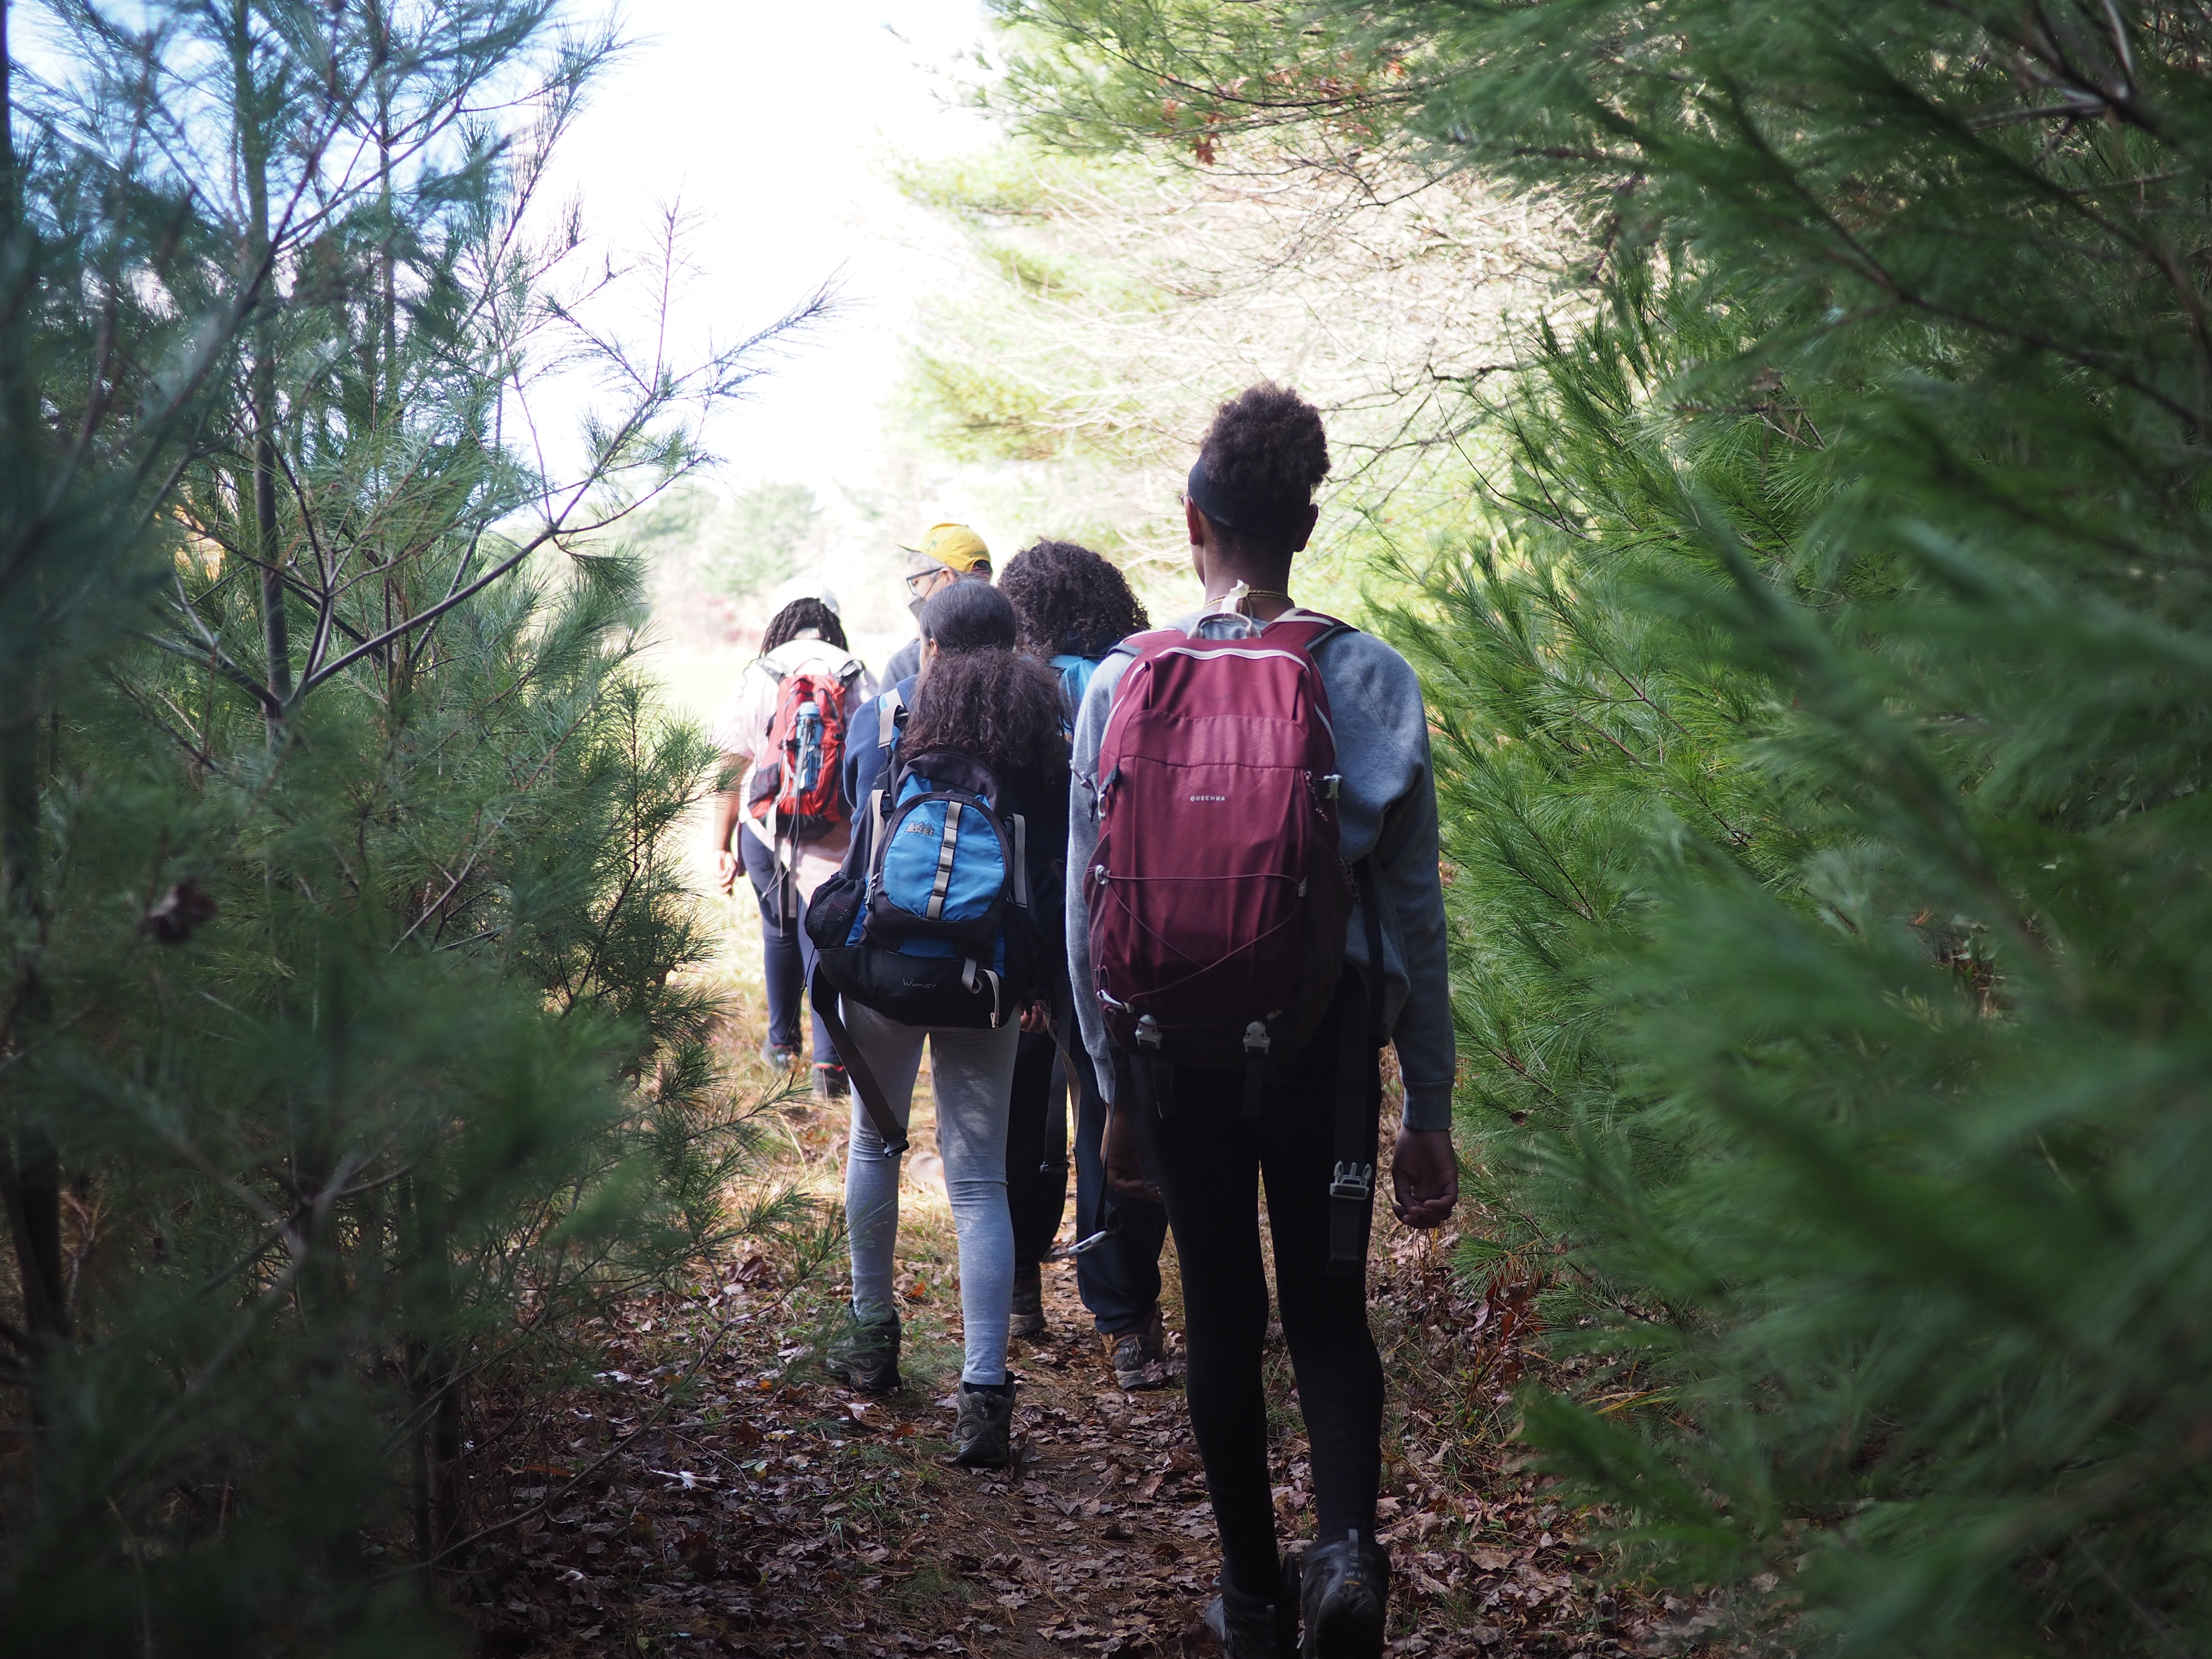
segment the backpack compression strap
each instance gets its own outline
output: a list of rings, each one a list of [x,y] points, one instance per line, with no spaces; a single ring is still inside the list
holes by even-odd
[[[906,1132],[889,1109],[887,1098],[878,1081],[843,1022],[837,993],[828,984],[818,959],[808,988],[813,1008],[845,1066],[852,1089],[884,1143],[885,1152],[896,1158],[908,1148]]]
[[[1325,1273],[1334,1279],[1363,1278],[1370,1222],[1378,1128],[1379,1092],[1371,1083],[1376,1051],[1379,1048],[1383,998],[1383,940],[1371,856],[1357,866],[1358,886],[1368,948],[1367,997],[1346,1000],[1338,1036],[1334,1164],[1329,1191],[1330,1252]]]

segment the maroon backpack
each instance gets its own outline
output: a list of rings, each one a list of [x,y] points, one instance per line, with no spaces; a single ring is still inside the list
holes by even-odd
[[[1099,841],[1085,884],[1095,989],[1112,1038],[1140,1062],[1131,1069],[1144,1094],[1171,1065],[1245,1072],[1244,1113],[1257,1115],[1266,1075],[1287,1068],[1327,1017],[1341,975],[1354,881],[1339,853],[1338,775],[1327,694],[1311,652],[1320,641],[1348,625],[1311,611],[1292,610],[1259,629],[1223,639],[1170,629],[1134,636],[1122,647],[1135,654],[1117,684],[1097,762]]]

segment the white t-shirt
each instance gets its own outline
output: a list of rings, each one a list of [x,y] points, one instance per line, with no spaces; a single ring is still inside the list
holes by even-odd
[[[718,713],[711,728],[712,738],[726,755],[747,763],[738,789],[741,800],[749,798],[752,769],[775,716],[781,679],[794,672],[810,672],[831,679],[847,676],[846,716],[877,693],[875,681],[854,657],[823,641],[811,629],[754,661]],[[842,826],[829,835],[799,847],[795,873],[801,896],[810,900],[815,889],[841,866],[849,842],[849,830]],[[765,845],[770,845],[763,826],[747,813],[740,813],[740,823]]]

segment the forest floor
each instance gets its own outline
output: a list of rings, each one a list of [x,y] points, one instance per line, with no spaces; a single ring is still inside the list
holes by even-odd
[[[828,1224],[811,1243],[743,1245],[684,1285],[629,1302],[605,1328],[596,1372],[554,1394],[484,1404],[482,1443],[498,1450],[471,1469],[468,1513],[488,1534],[473,1555],[463,1602],[483,1654],[770,1656],[1186,1656],[1215,1651],[1198,1621],[1218,1566],[1212,1522],[1177,1375],[1157,1390],[1118,1389],[1065,1262],[1046,1267],[1047,1335],[1016,1343],[1018,1468],[969,1472],[948,1464],[960,1347],[955,1238],[940,1187],[929,1183],[933,1123],[924,1086],[904,1184],[899,1247],[907,1388],[886,1398],[859,1395],[832,1382],[817,1358],[847,1292],[839,1215],[844,1119],[800,1098],[767,1109],[779,1153],[759,1178],[797,1186]],[[1674,1654],[1693,1649],[1721,1611],[1607,1587],[1607,1562],[1504,1440],[1512,1382],[1537,1358],[1529,1283],[1506,1274],[1473,1293],[1449,1270],[1449,1237],[1410,1234],[1382,1212],[1373,1240],[1373,1321],[1390,1382],[1382,1530],[1395,1559],[1389,1650],[1437,1659]],[[1308,1470],[1287,1352],[1271,1330],[1268,1381],[1279,1516],[1287,1540],[1309,1519]],[[742,996],[726,1048],[741,1087],[758,1037]],[[1182,1327],[1170,1243],[1165,1312],[1171,1332]]]

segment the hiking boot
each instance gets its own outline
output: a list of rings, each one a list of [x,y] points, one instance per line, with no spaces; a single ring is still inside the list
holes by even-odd
[[[963,1381],[957,1388],[957,1449],[954,1462],[963,1468],[1003,1468],[1011,1461],[1011,1431],[1016,1391],[1011,1381],[997,1385],[974,1385]]]
[[[845,1069],[842,1066],[817,1063],[813,1069],[813,1094],[816,1100],[836,1101],[849,1097],[849,1085]]]
[[[771,1069],[787,1073],[796,1066],[799,1059],[799,1052],[795,1047],[769,1042],[764,1043],[759,1052],[762,1061]]]
[[[1383,1651],[1389,1570],[1389,1554],[1378,1542],[1354,1530],[1334,1542],[1310,1545],[1304,1553],[1301,1595],[1304,1629],[1301,1659],[1378,1659]]]
[[[1215,1637],[1224,1659],[1292,1659],[1297,1652],[1297,1605],[1285,1571],[1285,1581],[1272,1601],[1248,1595],[1230,1583],[1224,1571],[1218,1581],[1218,1593],[1206,1607],[1203,1621]]]
[[[1155,1306],[1146,1325],[1136,1330],[1107,1334],[1103,1340],[1117,1385],[1126,1392],[1161,1388],[1169,1382],[1163,1316]]]
[[[1009,1333],[1011,1336],[1030,1338],[1043,1336],[1048,1328],[1042,1304],[1042,1282],[1041,1264],[1033,1262],[1017,1269],[1013,1285]]]
[[[896,1311],[882,1320],[867,1321],[848,1308],[840,1329],[831,1340],[823,1361],[825,1370],[834,1377],[853,1388],[869,1393],[885,1393],[903,1386],[898,1370],[902,1328]]]

